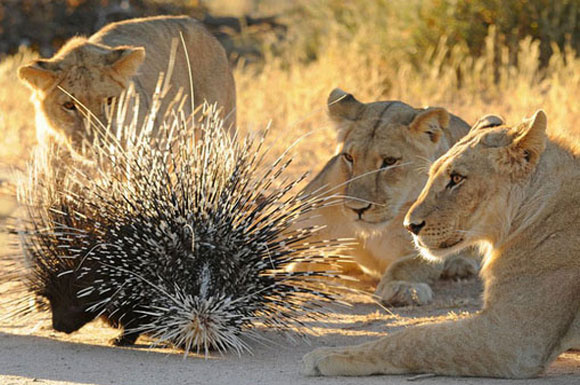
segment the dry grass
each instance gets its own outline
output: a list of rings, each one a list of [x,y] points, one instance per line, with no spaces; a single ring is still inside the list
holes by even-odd
[[[301,10],[302,23],[290,18],[287,41],[266,48],[266,58],[263,63],[240,65],[235,70],[238,94],[238,118],[242,132],[263,129],[271,121],[272,127],[269,139],[275,151],[280,152],[298,139],[308,134],[298,145],[293,172],[318,171],[335,149],[334,131],[326,115],[326,97],[333,87],[340,87],[355,94],[361,100],[398,99],[418,107],[427,105],[442,106],[472,123],[484,113],[499,113],[512,122],[529,115],[539,108],[547,110],[551,131],[578,132],[574,122],[580,118],[580,60],[570,48],[562,52],[554,45],[554,53],[548,65],[542,69],[539,64],[539,43],[528,38],[521,41],[516,64],[510,59],[507,47],[497,42],[501,40],[492,28],[487,38],[482,57],[472,57],[464,44],[450,47],[442,36],[439,46],[429,50],[418,59],[411,46],[406,45],[410,35],[409,27],[405,28],[405,19],[382,1],[370,2],[362,7],[356,2],[333,1],[315,1]],[[18,55],[2,60],[0,67],[0,163],[22,166],[35,140],[33,109],[28,100],[28,91],[16,79],[16,67],[35,56],[32,52],[22,51]]]
[[[37,55],[27,50],[22,50],[17,54],[0,61],[0,167],[21,166],[26,158],[36,140],[34,125],[34,113],[32,105],[29,101],[30,94],[27,88],[18,81],[16,71],[19,66],[34,59]]]
[[[508,64],[506,47],[495,45],[495,33],[492,29],[486,41],[485,54],[478,58],[470,57],[464,47],[447,48],[444,41],[417,66],[405,60],[404,55],[387,57],[380,53],[380,47],[372,47],[369,41],[370,31],[362,31],[350,41],[341,40],[339,35],[328,35],[324,48],[313,61],[305,62],[297,55],[288,54],[283,58],[270,58],[258,72],[254,67],[236,69],[235,75],[237,80],[239,121],[244,128],[264,127],[265,122],[272,120],[275,147],[283,148],[306,133],[312,134],[298,146],[297,170],[318,171],[335,149],[334,132],[326,116],[325,100],[333,87],[340,87],[354,94],[362,101],[387,100],[401,100],[417,107],[428,106],[442,106],[469,122],[473,122],[485,113],[500,114],[509,121],[516,121],[540,108],[548,113],[550,130],[580,134],[575,122],[580,118],[580,61],[570,49],[562,52],[554,46],[555,52],[546,68],[539,66],[539,43],[527,38],[520,43],[517,65]],[[363,53],[359,47],[370,45]]]

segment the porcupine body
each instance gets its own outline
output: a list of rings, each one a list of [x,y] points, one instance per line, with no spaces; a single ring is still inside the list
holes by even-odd
[[[186,120],[177,117],[165,125],[161,136],[154,140],[141,140],[130,149],[106,154],[109,164],[93,172],[99,178],[90,178],[69,164],[66,175],[82,187],[74,191],[62,191],[58,194],[70,210],[57,212],[83,219],[79,225],[72,223],[66,236],[54,236],[50,246],[58,251],[71,249],[59,258],[72,259],[73,268],[55,276],[71,280],[67,286],[76,289],[76,299],[89,317],[102,314],[110,323],[125,328],[117,343],[131,343],[143,332],[160,342],[207,353],[211,348],[223,351],[231,348],[240,353],[248,347],[240,336],[249,334],[253,326],[260,324],[279,329],[300,325],[304,317],[314,317],[319,314],[321,303],[333,297],[331,292],[321,289],[317,277],[334,273],[288,272],[285,268],[289,263],[331,261],[342,254],[345,245],[339,240],[309,243],[307,238],[318,229],[297,227],[298,220],[321,203],[317,198],[300,196],[294,191],[302,178],[285,178],[284,173],[291,160],[283,156],[267,167],[264,162],[263,137],[236,142],[224,135],[218,120],[210,117],[203,122],[200,139],[195,137],[194,130],[185,128]]]
[[[128,110],[137,97],[132,87],[121,97],[117,116],[110,122],[117,127],[115,131],[99,122],[92,127],[97,133],[91,146],[84,149],[82,154],[70,152],[65,148],[53,143],[36,147],[26,173],[19,181],[18,199],[28,210],[28,219],[23,220],[14,230],[18,233],[24,258],[13,258],[14,270],[22,272],[6,278],[22,281],[25,290],[33,295],[35,306],[31,306],[30,296],[22,295],[8,303],[11,309],[11,316],[30,315],[34,309],[51,311],[53,329],[70,334],[100,315],[113,326],[123,328],[127,321],[120,320],[120,315],[127,314],[129,310],[107,307],[96,310],[89,307],[103,299],[94,293],[80,297],[78,293],[103,279],[90,256],[94,248],[102,247],[106,233],[100,230],[108,227],[107,218],[99,215],[98,208],[94,206],[95,178],[101,181],[100,175],[104,173],[111,177],[122,174],[112,172],[110,168],[115,167],[114,158],[118,152],[122,152],[138,138],[137,132],[150,129],[156,119],[161,98],[158,92],[152,97],[154,101],[147,120],[138,128],[135,119],[126,119],[130,114],[137,115],[138,109]],[[124,332],[111,342],[117,345],[131,345],[139,335]],[[158,82],[163,82],[163,74]]]
[[[78,292],[92,285],[100,279],[107,278],[98,276],[98,270],[92,260],[88,258],[94,248],[101,244],[105,235],[99,229],[107,226],[90,205],[89,192],[84,187],[87,168],[80,164],[74,165],[76,177],[63,177],[65,169],[57,169],[50,166],[62,156],[57,146],[47,148],[37,147],[28,170],[28,175],[20,181],[18,192],[19,201],[24,204],[28,212],[28,216],[17,228],[24,257],[20,262],[20,270],[26,273],[18,275],[27,291],[33,294],[36,299],[36,307],[41,310],[49,310],[52,317],[52,325],[55,330],[67,333],[74,332],[103,313],[88,309],[90,305],[101,299],[95,295],[79,298]],[[28,315],[32,310],[26,296],[19,296],[14,315]],[[112,326],[120,326],[119,320],[105,312],[104,317]],[[127,340],[123,333],[114,343],[123,345]]]

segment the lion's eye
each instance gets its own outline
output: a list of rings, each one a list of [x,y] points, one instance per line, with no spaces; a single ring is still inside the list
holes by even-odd
[[[106,99],[106,104],[110,106],[113,102],[114,101],[114,97],[109,97],[107,98]]]
[[[76,109],[76,105],[72,101],[68,101],[62,104],[63,108],[70,111],[75,111]]]
[[[392,157],[388,157],[384,159],[382,163],[381,168],[386,168],[393,165],[397,163],[399,159]]]
[[[350,154],[346,153],[344,153],[342,154],[345,160],[350,163],[353,163],[354,159],[353,158]]]
[[[451,188],[460,184],[465,178],[465,177],[457,173],[453,173],[450,175],[450,179],[449,182],[446,187],[449,188]]]

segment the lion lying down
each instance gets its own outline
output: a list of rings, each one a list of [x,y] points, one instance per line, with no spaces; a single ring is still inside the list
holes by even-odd
[[[447,153],[432,165],[427,184],[405,218],[405,225],[413,235],[416,243],[430,258],[443,258],[470,245],[478,245],[487,252],[481,274],[485,283],[484,306],[482,311],[470,317],[456,321],[412,327],[395,333],[376,341],[345,348],[318,349],[303,358],[308,375],[354,375],[420,373],[435,373],[445,375],[519,378],[537,376],[564,350],[580,347],[580,175],[579,154],[562,142],[546,138],[547,117],[543,111],[538,111],[533,118],[514,126],[477,125]]]
[[[336,203],[317,210],[307,224],[325,226],[318,234],[320,240],[335,238],[353,238],[359,243],[348,251],[356,263],[342,265],[344,274],[357,277],[366,290],[369,277],[379,283],[374,294],[385,305],[423,305],[432,301],[432,291],[429,284],[440,278],[465,278],[477,273],[479,256],[464,252],[448,259],[445,263],[434,263],[420,257],[409,234],[403,227],[404,215],[427,181],[427,164],[440,156],[469,131],[470,127],[466,122],[442,108],[415,108],[400,101],[382,101],[363,103],[350,94],[336,88],[330,94],[328,100],[329,116],[335,124],[339,149],[303,191],[308,194],[324,193]]]

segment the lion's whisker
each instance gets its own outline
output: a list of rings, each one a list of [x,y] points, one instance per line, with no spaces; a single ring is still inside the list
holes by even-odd
[[[366,203],[377,206],[382,207],[387,207],[387,205],[385,204],[380,203],[372,201],[357,197],[347,195],[337,194],[333,194],[332,197],[336,198],[347,199],[357,201],[364,203]]]
[[[476,235],[481,235],[485,234],[483,232],[479,232],[471,230],[454,230],[459,233],[460,233]]]
[[[415,155],[415,157],[421,160],[426,161],[424,162],[430,165],[433,163],[433,160],[429,158],[418,155]]]
[[[370,171],[349,179],[325,191],[323,189],[328,187],[328,184],[326,184],[313,191],[309,193],[305,194],[306,197],[321,194],[325,194],[338,189],[343,186],[351,182],[376,173],[387,170],[412,164],[412,162],[406,162]]]

